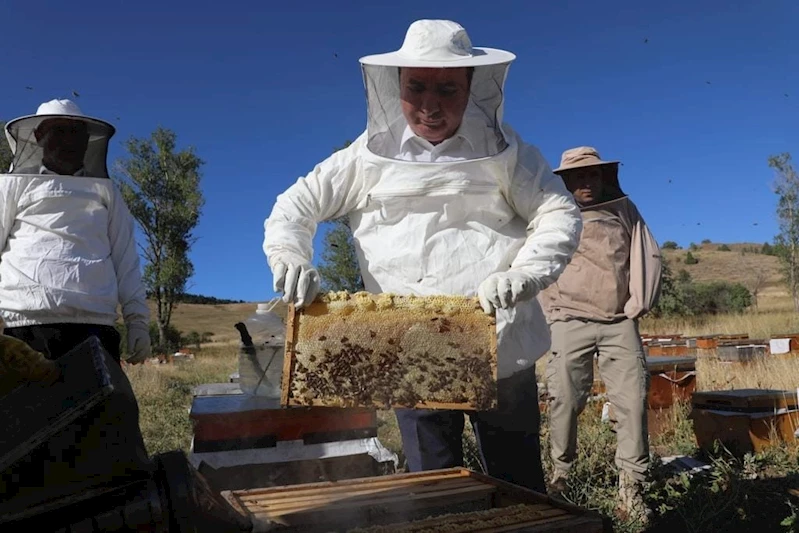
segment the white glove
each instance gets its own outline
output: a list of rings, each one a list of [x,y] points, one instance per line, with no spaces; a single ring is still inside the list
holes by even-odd
[[[151,343],[148,325],[137,323],[132,323],[127,325],[127,344],[129,357],[125,361],[131,364],[135,364],[143,362],[151,357]]]
[[[520,302],[534,298],[538,292],[538,287],[534,279],[529,275],[516,271],[493,273],[480,284],[478,291],[478,295],[482,308],[486,314],[493,315],[497,309],[508,309]]]
[[[274,291],[283,293],[283,303],[294,302],[296,307],[301,308],[313,302],[320,289],[321,283],[319,272],[312,265],[297,255],[284,255],[274,261],[272,268],[274,280]]]

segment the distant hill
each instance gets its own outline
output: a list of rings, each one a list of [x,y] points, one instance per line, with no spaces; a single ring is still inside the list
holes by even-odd
[[[662,250],[663,255],[668,261],[673,272],[676,276],[680,270],[686,270],[695,281],[728,281],[741,283],[752,291],[760,282],[759,304],[767,307],[788,296],[781,279],[779,259],[775,256],[752,252],[761,249],[762,244],[748,243],[726,244],[730,251],[720,251],[719,247],[726,246],[722,243],[697,244],[698,249]],[[697,264],[689,265],[684,262],[689,251],[698,260]]]
[[[689,249],[663,250],[663,255],[668,261],[675,275],[684,269],[697,281],[708,281],[723,280],[741,283],[751,290],[760,281],[759,305],[761,309],[773,308],[785,306],[788,295],[781,281],[778,257],[751,252],[761,248],[762,244],[752,243],[726,244],[730,251],[718,251],[723,243],[703,243],[690,253],[700,261],[693,265],[685,265],[685,258]],[[238,334],[234,327],[235,323],[245,319],[254,312],[257,304],[218,299],[213,297],[194,295],[187,295],[184,302],[177,306],[173,314],[173,325],[185,334],[195,330],[198,334],[211,333],[215,342],[230,342],[239,340]],[[286,312],[286,305],[279,302],[274,311],[284,319]],[[151,307],[154,318],[156,311]]]

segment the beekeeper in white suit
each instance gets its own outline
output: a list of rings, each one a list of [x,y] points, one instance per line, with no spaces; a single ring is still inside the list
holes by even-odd
[[[499,406],[497,411],[469,413],[488,474],[540,491],[545,489],[540,458],[538,402],[534,362],[549,349],[549,333],[535,295],[556,280],[576,250],[582,226],[579,210],[560,178],[554,175],[541,154],[502,122],[505,78],[514,55],[506,51],[473,47],[465,29],[451,20],[419,20],[410,25],[400,51],[361,58],[367,94],[368,122],[366,131],[348,147],[333,154],[279,197],[265,225],[264,249],[274,276],[274,289],[301,306],[313,301],[321,282],[312,264],[312,242],[318,223],[348,214],[366,290],[373,293],[478,295],[485,312],[497,315],[498,347]],[[464,416],[460,411],[397,409],[397,415],[410,471],[420,471],[462,465]]]
[[[9,174],[0,174],[0,192],[4,201],[0,206],[0,312],[6,324],[5,334],[21,340],[49,359],[58,359],[90,336],[96,336],[113,359],[120,362],[120,335],[115,328],[119,305],[127,328],[128,361],[139,362],[150,356],[149,319],[134,233],[134,222],[117,187],[108,176],[106,161],[108,144],[116,128],[104,121],[84,115],[75,103],[68,100],[51,100],[40,105],[35,115],[24,116],[8,122],[5,132],[14,158]],[[119,382],[109,399],[51,439],[23,474],[19,475],[18,491],[36,491],[38,487],[62,487],[66,494],[77,488],[137,474],[151,466],[138,423],[138,406],[130,384]]]
[[[118,189],[108,177],[106,159],[109,140],[115,133],[114,126],[105,121],[85,116],[74,102],[67,100],[53,100],[40,105],[35,115],[24,116],[6,123],[6,136],[14,156],[10,173],[0,176],[0,188],[4,201],[0,210],[0,310],[7,325],[6,333],[22,339],[44,353],[56,357],[91,335],[96,335],[113,358],[120,361],[120,337],[115,327],[119,304],[127,329],[127,346],[131,362],[141,361],[150,356],[149,317],[134,232],[134,221]]]

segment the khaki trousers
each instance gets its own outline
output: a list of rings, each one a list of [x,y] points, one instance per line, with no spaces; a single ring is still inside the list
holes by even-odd
[[[636,320],[624,320],[613,324],[579,320],[558,321],[551,325],[551,353],[546,369],[546,379],[551,401],[549,408],[549,418],[551,457],[556,468],[567,473],[576,457],[578,416],[585,407],[593,381],[593,356],[598,353],[598,368],[616,417],[617,446],[615,460],[618,469],[625,471],[636,480],[642,480],[649,463],[649,452],[646,403],[649,384],[649,374]]]

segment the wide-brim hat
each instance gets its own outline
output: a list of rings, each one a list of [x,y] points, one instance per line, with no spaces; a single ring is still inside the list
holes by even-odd
[[[602,160],[598,152],[594,147],[583,146],[574,148],[564,151],[561,158],[561,162],[559,167],[552,171],[558,173],[570,170],[595,166],[614,165],[618,165],[620,161],[608,161]]]
[[[460,24],[447,20],[425,20],[416,20],[409,26],[402,47],[396,51],[362,57],[360,62],[365,65],[413,68],[444,68],[475,67],[511,63],[517,57],[513,53],[493,48],[473,47],[466,31]]]
[[[56,99],[40,104],[35,114],[23,116],[10,121],[5,125],[6,134],[11,150],[15,152],[17,139],[21,137],[27,137],[44,121],[55,118],[79,120],[87,124],[90,138],[109,138],[115,134],[116,130],[112,124],[101,119],[85,115],[75,103],[67,99]]]

